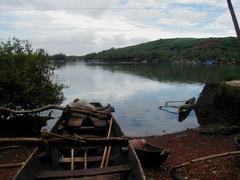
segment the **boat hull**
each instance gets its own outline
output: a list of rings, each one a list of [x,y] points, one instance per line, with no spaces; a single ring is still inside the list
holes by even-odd
[[[140,161],[143,166],[152,167],[157,167],[162,165],[166,160],[169,154],[169,152],[156,146],[154,146],[146,143],[144,148],[135,148],[136,153]]]

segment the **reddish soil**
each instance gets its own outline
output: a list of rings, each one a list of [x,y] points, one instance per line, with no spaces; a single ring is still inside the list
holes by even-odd
[[[196,130],[189,130],[178,133],[171,134],[160,136],[156,136],[146,137],[147,142],[169,150],[170,150],[170,154],[166,162],[163,167],[154,168],[150,169],[148,168],[144,168],[145,173],[148,179],[173,179],[170,175],[170,170],[173,166],[187,162],[193,159],[205,156],[238,150],[233,140],[234,135],[205,135],[201,134]],[[203,180],[212,179],[216,180],[219,179],[240,179],[240,156],[231,156],[223,157],[204,161],[192,164],[186,167],[180,168],[177,170],[178,174],[187,179],[205,179]],[[0,164],[9,163],[20,163],[25,161],[29,156],[33,150],[32,148],[15,148],[17,149],[0,150]],[[0,168],[0,180],[4,180],[9,179],[15,175],[19,169],[19,168]]]
[[[193,45],[193,49],[205,49],[216,46],[218,43],[218,41],[216,40],[207,40],[209,41],[205,41],[194,46]]]
[[[169,150],[170,150],[170,154],[166,162],[163,167],[156,168],[154,169],[144,168],[145,173],[148,179],[172,179],[170,175],[170,170],[173,166],[184,163],[196,158],[232,151],[236,151],[238,150],[234,142],[233,137],[237,135],[205,135],[201,134],[196,130],[188,130],[179,133],[171,134],[160,136],[156,136],[146,137],[147,142]],[[219,179],[240,179],[240,156],[235,155],[227,156],[195,163],[188,166],[177,169],[178,174],[187,179]]]
[[[21,163],[25,162],[30,155],[33,151],[33,148],[25,148],[21,147],[23,148],[4,149],[0,149],[0,165],[7,164]],[[12,179],[12,178],[17,172],[21,167],[21,166],[19,167],[3,168],[2,166],[0,169],[0,180],[5,180]]]

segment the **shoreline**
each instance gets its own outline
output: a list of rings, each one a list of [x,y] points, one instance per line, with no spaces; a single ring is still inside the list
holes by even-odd
[[[160,147],[170,151],[170,155],[168,156],[167,160],[162,167],[151,168],[143,167],[147,179],[172,179],[170,171],[172,167],[189,161],[198,158],[215,154],[223,153],[233,151],[238,151],[238,149],[234,142],[233,138],[240,135],[240,134],[222,135],[210,135],[202,134],[199,128],[195,128],[193,129],[189,129],[179,132],[169,134],[149,136],[143,137],[136,137],[146,139],[146,142]],[[230,156],[213,159],[194,164],[177,170],[178,174],[188,179],[194,178],[201,179],[236,179],[240,178],[240,163],[236,163],[240,161],[240,155],[236,155],[234,156]],[[23,152],[19,149],[11,150],[7,152],[5,158],[3,155],[1,158],[2,163],[11,161],[10,162],[16,163],[17,162],[24,162],[27,157],[26,148],[22,148]],[[8,176],[14,176],[18,171],[19,168],[7,168],[1,169],[1,174],[0,179],[4,179]],[[29,150],[31,153],[31,148]]]
[[[194,129],[190,129],[183,131],[175,133],[157,136],[150,136],[142,137],[146,139],[146,142],[160,147],[165,149],[170,150],[170,154],[167,160],[162,167],[154,168],[144,168],[145,176],[146,174],[147,179],[172,179],[170,175],[170,169],[174,166],[190,161],[190,160],[198,158],[215,154],[223,153],[231,151],[238,151],[237,147],[234,142],[233,137],[237,136],[237,134],[225,135],[208,135],[200,133],[199,129],[198,128]],[[185,168],[178,169],[179,174],[185,178],[210,179],[222,179],[226,178],[235,179],[239,178],[240,170],[240,163],[235,163],[240,160],[240,156],[228,156],[226,157],[213,159],[194,164]]]

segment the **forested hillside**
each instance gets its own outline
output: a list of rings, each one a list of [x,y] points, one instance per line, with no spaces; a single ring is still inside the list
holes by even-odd
[[[113,48],[97,53],[92,53],[81,57],[81,59],[88,60],[94,60],[117,61],[165,61],[188,62],[201,62],[222,63],[240,63],[240,43],[237,38],[231,37],[227,37],[223,38],[204,38],[200,39],[192,38],[183,38],[165,39],[161,39],[154,41],[137,45],[117,49]]]

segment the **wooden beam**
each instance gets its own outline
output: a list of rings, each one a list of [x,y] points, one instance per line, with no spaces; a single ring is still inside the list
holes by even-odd
[[[0,146],[13,146],[17,145],[32,146],[43,146],[48,144],[47,141],[41,138],[31,138],[23,137],[21,138],[0,138]]]
[[[68,130],[72,131],[70,130],[74,131],[78,131],[80,132],[84,131],[84,132],[88,131],[92,132],[92,131],[96,132],[94,131],[106,131],[106,127],[101,127],[87,126],[80,126],[82,127],[76,126],[69,126],[67,125],[66,129],[70,129]]]
[[[85,149],[84,156],[84,169],[87,169],[87,161],[88,163],[87,158],[87,149]]]
[[[94,113],[92,114],[96,113],[95,114],[107,115],[108,116],[112,114],[110,113],[104,112],[96,110],[92,110],[81,107],[76,108],[72,107],[70,107],[71,112],[75,112],[86,113]]]
[[[240,153],[240,151],[232,151],[230,152],[226,152],[224,153],[211,155],[207,156],[194,159],[188,162],[186,162],[184,163],[173,167],[172,170],[175,170],[182,167],[190,165],[190,164],[206,160],[217,158],[231,155],[239,155]]]
[[[98,162],[102,160],[102,156],[88,156],[87,158],[87,162]],[[69,163],[71,162],[71,158],[67,157],[63,158],[62,158],[57,162],[62,163]],[[84,157],[75,157],[75,163],[84,163],[84,159],[85,161]],[[110,160],[112,160],[114,159],[110,157]]]
[[[69,139],[63,138],[50,138],[46,139],[40,138],[0,138],[0,146],[18,145],[31,146],[72,146],[72,147],[81,145],[88,146],[101,146],[120,145],[128,145],[128,142],[129,138],[123,137],[113,137],[108,139],[104,138],[84,138],[80,140],[81,139],[73,139],[67,138]]]
[[[78,178],[74,178],[74,180],[119,180],[121,179],[120,174],[109,174],[107,175],[101,175],[86,177]]]
[[[74,150],[75,149],[71,148],[71,170],[74,170],[74,160],[75,162],[74,155]]]
[[[72,177],[73,178],[77,177],[92,176],[103,175],[117,173],[126,172],[130,171],[130,167],[127,165],[120,165],[118,166],[114,166],[101,168],[97,168],[85,169],[69,171],[70,170],[61,170],[49,171],[45,171],[41,172],[37,177],[36,175],[36,179],[43,179],[64,178],[68,178]]]
[[[24,163],[9,163],[5,164],[0,164],[0,168],[8,168],[15,167],[19,167],[24,165]]]
[[[231,0],[227,0],[227,5],[228,3],[229,10],[231,14],[232,19],[235,29],[238,39],[240,40],[240,30],[236,16],[234,10],[234,8],[233,8]]]
[[[1,111],[3,112],[15,114],[23,114],[36,113],[44,111],[51,109],[56,109],[64,111],[65,110],[70,110],[71,112],[75,112],[91,114],[97,114],[109,116],[111,115],[111,113],[103,112],[96,110],[91,109],[87,109],[83,107],[74,108],[72,107],[67,106],[67,107],[62,106],[53,104],[51,104],[38,108],[30,110],[24,110],[20,111],[8,108],[2,107],[0,107],[0,113]]]
[[[51,109],[65,110],[67,108],[59,105],[48,104],[50,105],[48,105],[38,108],[31,110],[27,110],[19,111],[8,108],[6,108],[0,107],[0,111],[14,114],[23,114],[36,113],[44,111]]]
[[[108,150],[108,146],[107,145],[104,149],[103,157],[101,163],[100,167],[102,168],[102,166],[103,168],[105,163]],[[109,128],[107,136],[107,139],[109,139],[111,134],[112,125],[113,121],[113,117],[111,117]]]
[[[86,141],[82,140],[78,139],[80,138],[76,139],[72,137],[61,135],[54,133],[45,132],[44,135],[45,137],[46,135],[49,136],[65,139],[71,141],[76,141],[80,143],[84,143]]]
[[[106,160],[105,165],[106,168],[108,166],[109,160],[110,155],[112,146],[109,146],[108,149]]]

